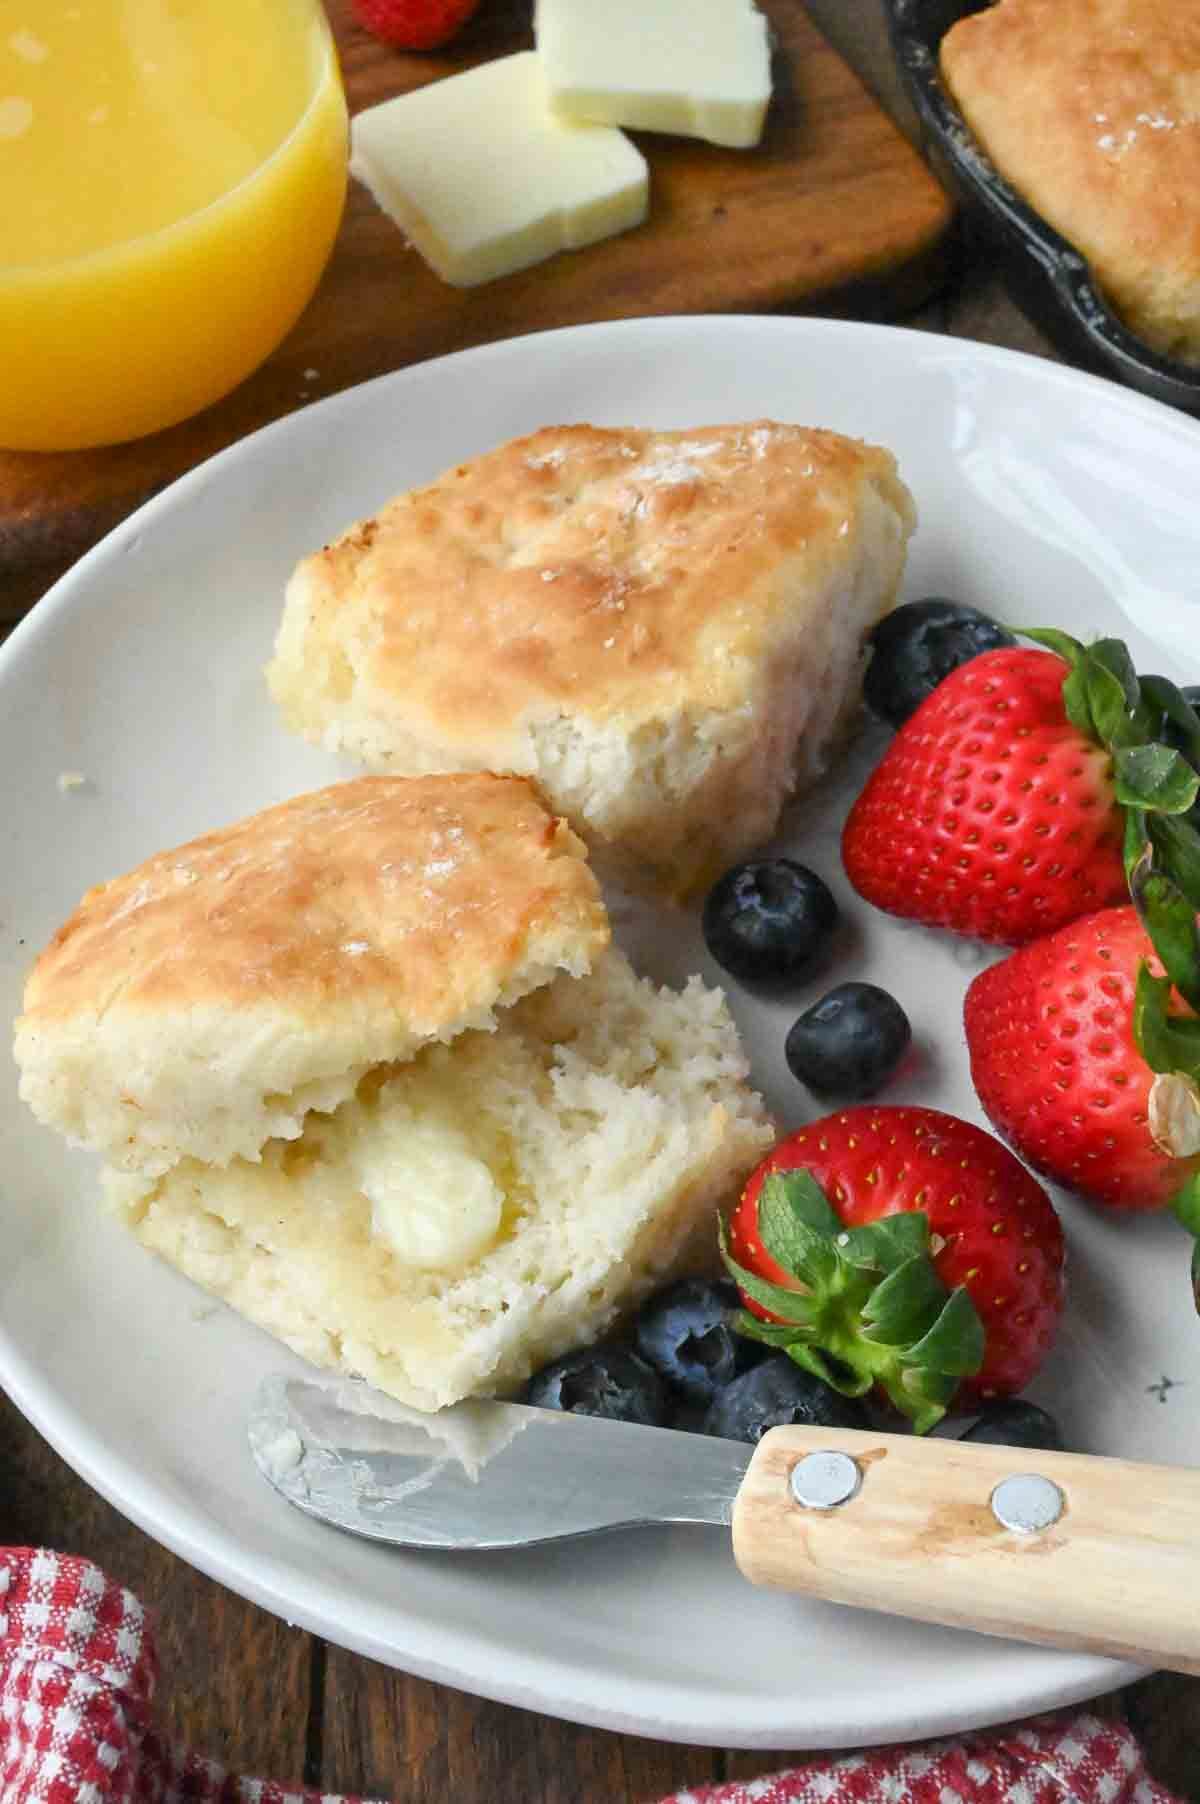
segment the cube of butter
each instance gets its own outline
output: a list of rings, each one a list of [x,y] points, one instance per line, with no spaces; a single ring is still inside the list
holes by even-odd
[[[472,286],[532,265],[563,249],[578,248],[642,223],[648,206],[648,173],[645,159],[623,133],[607,125],[570,124],[549,110],[539,57],[531,51],[497,59],[365,110],[353,118],[351,168],[439,276],[455,286]]]
[[[535,31],[551,105],[562,117],[703,138],[718,145],[746,148],[760,141],[771,89],[768,21],[750,0],[537,0]]]

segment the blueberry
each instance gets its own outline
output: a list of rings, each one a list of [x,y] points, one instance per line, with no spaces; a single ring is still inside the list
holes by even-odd
[[[1015,644],[1015,639],[987,615],[968,605],[936,597],[904,604],[884,617],[869,636],[872,653],[864,681],[864,697],[870,709],[893,726],[898,728],[953,670],[984,651]]]
[[[656,1371],[634,1353],[620,1346],[604,1344],[577,1350],[548,1364],[530,1378],[519,1400],[534,1406],[655,1426],[665,1425],[670,1417],[669,1391]]]
[[[1058,1425],[1048,1412],[1034,1403],[1019,1399],[1010,1399],[990,1404],[976,1422],[958,1438],[966,1441],[1042,1450],[1063,1451],[1063,1442]]]
[[[729,1282],[686,1278],[664,1288],[643,1305],[635,1324],[636,1345],[641,1356],[689,1402],[706,1404],[722,1388],[764,1355],[762,1345],[736,1332],[730,1324],[740,1305],[737,1289]]]
[[[701,1431],[711,1436],[757,1443],[771,1427],[790,1425],[867,1429],[871,1424],[860,1402],[844,1396],[796,1364],[786,1353],[775,1353],[734,1380],[717,1394],[702,1420]]]
[[[719,965],[735,977],[750,982],[791,980],[814,965],[838,920],[837,904],[822,878],[794,860],[781,858],[745,863],[731,868],[717,881],[706,898],[702,913],[702,929],[708,949]]]
[[[903,1008],[889,993],[871,983],[847,982],[834,988],[796,1019],[785,1042],[785,1059],[794,1076],[817,1095],[834,1095],[849,1099],[865,1099],[875,1094],[894,1072],[911,1041],[911,1027]]]

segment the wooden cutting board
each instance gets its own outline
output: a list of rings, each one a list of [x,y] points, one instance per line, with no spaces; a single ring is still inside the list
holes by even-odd
[[[560,325],[651,314],[783,310],[886,316],[921,303],[939,278],[951,206],[916,153],[810,21],[801,0],[760,0],[775,32],[774,91],[764,143],[754,151],[727,151],[691,141],[638,135],[651,167],[650,220],[632,232],[483,287],[461,291],[441,284],[355,182],[330,267],[307,311],[279,351],[232,395],[191,422],[123,447],[58,454],[0,453],[0,622],[15,620],[65,567],[148,496],[223,446],[283,414],[372,376],[466,346]],[[475,20],[444,54],[406,55],[387,49],[353,24],[348,0],[326,0],[338,39],[351,112],[478,61],[532,45],[531,0],[482,0]]]

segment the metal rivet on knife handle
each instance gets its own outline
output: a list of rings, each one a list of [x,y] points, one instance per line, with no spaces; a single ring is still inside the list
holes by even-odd
[[[995,1486],[990,1499],[992,1513],[1003,1526],[1018,1533],[1033,1534],[1050,1527],[1061,1517],[1066,1502],[1063,1493],[1053,1481],[1036,1474],[1018,1474],[1005,1479]]]
[[[791,1470],[790,1487],[795,1501],[807,1509],[831,1510],[848,1501],[859,1491],[862,1481],[862,1470],[853,1457],[839,1451],[824,1450],[805,1455]]]

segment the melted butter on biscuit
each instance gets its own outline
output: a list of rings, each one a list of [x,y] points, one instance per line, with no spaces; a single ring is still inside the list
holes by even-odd
[[[405,1265],[424,1270],[452,1270],[478,1258],[496,1239],[502,1226],[505,1198],[488,1165],[471,1146],[465,1132],[446,1119],[417,1119],[403,1109],[377,1119],[366,1146],[359,1149],[356,1174],[359,1186],[371,1205],[373,1230]]]

